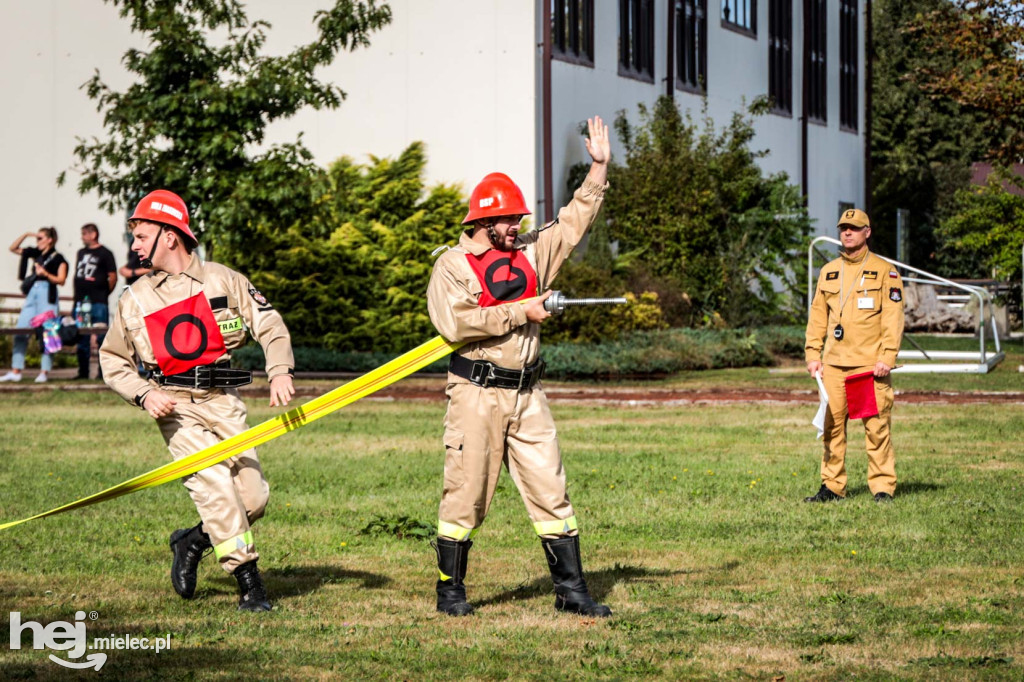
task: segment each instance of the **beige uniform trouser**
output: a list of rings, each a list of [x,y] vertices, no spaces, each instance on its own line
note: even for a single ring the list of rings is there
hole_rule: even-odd
[[[182,479],[196,507],[222,568],[230,574],[240,565],[258,558],[249,524],[262,517],[269,498],[269,486],[263,475],[255,449],[251,449]],[[158,419],[158,425],[172,455],[176,461],[247,430],[245,405],[233,389],[194,392],[163,387],[177,402],[172,415]]]
[[[503,463],[517,486],[537,534],[542,537],[553,538],[576,534],[576,521],[566,488],[566,476],[560,454],[555,426],[545,395],[539,386],[531,390],[484,388],[471,384],[451,383],[447,388],[449,403],[445,421],[444,443],[446,447],[443,490],[439,511],[439,535],[459,541],[465,539],[482,524],[487,514]]]
[[[845,461],[847,449],[847,429],[848,417],[845,380],[848,376],[874,370],[874,366],[849,368],[827,365],[823,367],[823,380],[829,400],[824,429],[824,451],[821,466],[822,482],[834,493],[845,497],[847,484]],[[890,375],[883,378],[874,377],[875,396],[879,415],[862,420],[865,428],[868,463],[868,485],[872,494],[883,492],[893,496],[896,486],[895,457],[891,439],[891,413],[894,401]]]

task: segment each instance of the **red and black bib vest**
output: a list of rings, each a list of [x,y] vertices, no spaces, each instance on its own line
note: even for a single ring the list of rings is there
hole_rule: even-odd
[[[224,341],[208,300],[202,292],[187,299],[167,306],[157,311],[144,316],[150,342],[157,362],[164,375],[180,374],[197,366],[212,364],[226,352]]]
[[[483,289],[478,302],[481,307],[488,307],[521,300],[537,296],[537,275],[524,253],[518,250],[504,251],[490,249],[481,255],[467,254],[467,258]]]

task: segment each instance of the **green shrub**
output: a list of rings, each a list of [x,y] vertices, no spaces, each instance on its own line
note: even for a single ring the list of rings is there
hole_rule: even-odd
[[[585,343],[544,343],[541,354],[547,363],[546,375],[552,378],[662,377],[680,371],[775,365],[777,356],[803,359],[804,329],[796,327],[774,327],[759,329],[668,329],[631,332],[605,341]],[[316,372],[367,372],[393,359],[397,354],[378,352],[343,352],[320,348],[298,347],[294,349],[297,371]],[[265,362],[262,349],[254,344],[232,352],[233,366],[262,371]],[[432,373],[447,372],[448,358],[442,358],[420,371]]]
[[[791,326],[774,326],[760,328],[755,331],[757,339],[764,348],[774,355],[783,357],[800,359],[804,359],[805,335],[805,327]]]
[[[700,125],[682,114],[672,98],[663,95],[652,108],[638,105],[640,124],[631,124],[622,111],[614,126],[626,151],[623,164],[613,162],[609,170],[610,190],[604,208],[613,239],[618,240],[626,266],[632,273],[672,283],[689,309],[687,319],[677,321],[668,316],[670,324],[701,325],[718,316],[730,326],[789,319],[799,314],[800,263],[811,224],[799,190],[784,173],[766,175],[757,163],[767,152],[750,149],[754,138],[753,118],[769,111],[767,99],[759,98],[744,112],[737,112],[722,130],[717,130],[704,108]]]
[[[368,372],[394,359],[400,353],[345,351],[337,351],[323,348],[295,347],[294,351],[296,367],[296,371],[311,372]],[[265,370],[265,358],[263,350],[259,345],[252,344],[232,351],[232,365],[237,368],[253,370]],[[438,373],[447,371],[448,358],[444,358],[429,365],[420,371]]]
[[[424,181],[426,153],[423,143],[414,142],[395,159],[374,158],[364,166],[344,156],[329,166],[323,184],[315,186],[315,215],[281,230],[276,224],[254,225],[255,238],[238,249],[221,249],[222,262],[245,273],[282,314],[296,345],[347,351],[373,349],[397,355],[434,333],[426,307],[426,288],[435,259],[431,254],[438,245],[456,243],[460,233],[459,224],[467,209],[459,187],[439,184],[428,188]]]
[[[769,366],[776,363],[772,351],[760,342],[757,331],[697,329],[670,329],[631,333],[607,342],[583,344],[559,344],[546,346],[543,352],[547,365],[547,375],[554,378],[611,377],[645,377],[662,376],[680,371],[753,366]]]

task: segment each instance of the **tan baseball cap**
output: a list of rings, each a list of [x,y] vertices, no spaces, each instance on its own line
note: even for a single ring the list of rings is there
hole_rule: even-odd
[[[863,211],[859,209],[853,208],[843,212],[838,222],[837,227],[841,227],[846,224],[861,228],[870,228],[870,222],[867,214]]]

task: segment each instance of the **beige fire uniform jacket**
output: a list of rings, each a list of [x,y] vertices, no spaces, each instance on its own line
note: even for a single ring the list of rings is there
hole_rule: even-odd
[[[444,425],[446,453],[444,483],[439,512],[439,535],[458,541],[466,539],[484,522],[503,462],[516,483],[538,535],[552,538],[576,533],[577,523],[570,503],[554,423],[541,385],[519,390],[477,386],[449,372],[447,392],[449,403]],[[528,323],[521,303],[483,307],[478,303],[484,287],[468,262],[467,254],[480,255],[490,250],[462,234],[458,245],[441,255],[435,264],[427,291],[429,315],[437,331],[448,340],[469,342],[456,352],[471,360],[487,360],[503,368],[521,370],[538,360],[540,324]],[[515,246],[534,268],[540,292],[546,290],[596,217],[606,188],[587,179],[559,214],[556,224],[520,235]]]
[[[820,359],[823,363],[823,381],[829,397],[829,411],[826,417],[821,475],[823,483],[834,493],[845,496],[847,483],[846,463],[848,414],[845,385],[845,377],[874,370],[876,362],[882,362],[891,368],[895,367],[904,327],[903,282],[895,267],[875,254],[868,252],[856,261],[843,254],[822,268],[806,328],[805,358],[807,362]],[[895,458],[891,438],[891,413],[894,400],[890,376],[874,379],[878,416],[864,419],[868,460],[868,483],[872,494],[883,492],[893,495],[896,487]],[[841,323],[844,337],[836,340],[834,331]]]
[[[120,297],[108,332],[99,353],[105,382],[128,402],[141,407],[145,395],[158,386],[156,381],[139,377],[136,360],[152,371],[159,368],[144,317],[201,292],[209,301],[228,352],[217,361],[228,361],[231,350],[245,344],[247,330],[263,347],[267,359],[266,370],[270,378],[293,371],[294,363],[289,334],[280,315],[243,275],[217,263],[202,262],[194,253],[188,268],[178,276],[156,271],[137,280]],[[239,455],[182,479],[199,513],[222,567],[230,573],[239,565],[258,558],[249,524],[261,517],[270,494],[254,448]],[[246,407],[234,389],[193,389],[167,386],[160,388],[178,401],[173,413],[156,421],[174,459],[185,457],[246,430]]]

